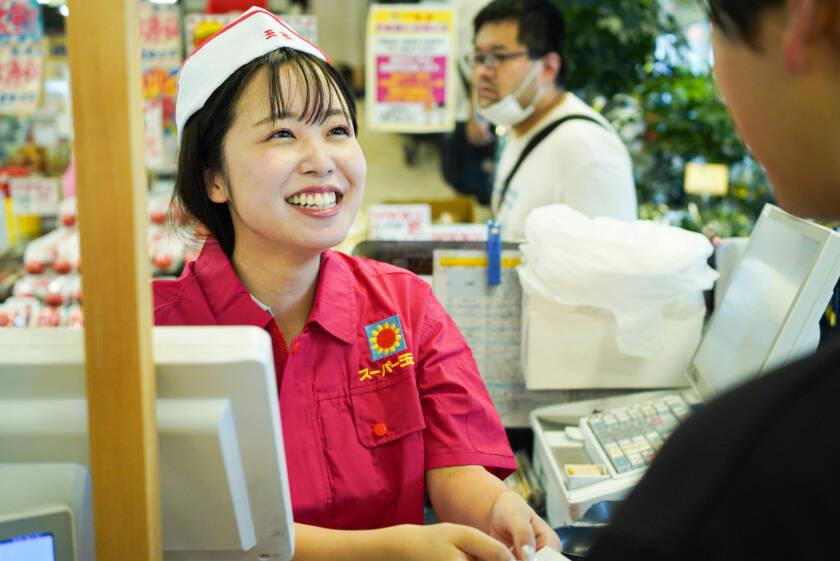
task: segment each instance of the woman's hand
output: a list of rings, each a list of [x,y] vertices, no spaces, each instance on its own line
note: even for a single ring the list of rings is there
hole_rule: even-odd
[[[389,547],[393,548],[393,561],[515,561],[509,549],[501,542],[474,528],[457,524],[442,523],[426,526],[404,525],[388,528],[382,531],[391,533],[388,537]]]
[[[521,561],[531,561],[535,552],[545,547],[550,547],[560,551],[561,545],[557,535],[550,526],[537,515],[521,496],[511,491],[506,491],[499,494],[490,511],[489,518],[490,535],[508,544],[512,544],[515,555]]]

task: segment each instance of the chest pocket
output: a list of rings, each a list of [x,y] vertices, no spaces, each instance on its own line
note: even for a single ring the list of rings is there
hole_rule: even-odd
[[[351,394],[355,427],[360,443],[369,449],[396,440],[425,428],[425,422],[414,374],[405,376],[386,386],[381,385],[357,390]]]

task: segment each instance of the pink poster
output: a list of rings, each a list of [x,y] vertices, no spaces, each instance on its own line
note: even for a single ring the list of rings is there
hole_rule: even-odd
[[[377,55],[376,63],[377,103],[421,103],[427,106],[435,105],[442,106],[446,102],[447,58],[443,56],[413,55]]]

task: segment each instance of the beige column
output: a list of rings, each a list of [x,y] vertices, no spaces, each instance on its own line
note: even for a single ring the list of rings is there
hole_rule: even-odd
[[[77,178],[77,192],[83,278],[91,466],[93,482],[97,561],[160,561],[161,545],[154,369],[151,346],[151,299],[147,236],[146,199],[137,0],[69,0],[68,49],[71,72]]]

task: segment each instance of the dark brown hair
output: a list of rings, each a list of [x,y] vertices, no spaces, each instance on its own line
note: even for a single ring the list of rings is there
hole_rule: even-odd
[[[183,212],[192,222],[197,231],[204,230],[218,241],[228,257],[232,257],[235,244],[235,235],[228,203],[214,203],[208,197],[205,179],[206,170],[225,172],[223,148],[224,138],[234,121],[237,102],[251,79],[259,69],[266,68],[268,72],[268,92],[272,119],[278,119],[288,111],[291,101],[281,87],[281,71],[296,73],[303,82],[305,97],[299,119],[307,124],[321,123],[325,121],[335,99],[339,98],[357,136],[356,106],[350,88],[335,68],[318,57],[288,48],[281,48],[260,57],[242,66],[214,91],[203,107],[188,119],[181,135],[175,186],[171,209],[173,217]]]
[[[723,33],[729,37],[744,41],[750,45],[754,45],[755,37],[761,17],[767,9],[780,7],[784,4],[784,0],[700,0],[702,4],[708,13],[713,23],[718,26]]]
[[[563,14],[554,2],[547,0],[494,0],[482,9],[474,19],[474,34],[478,33],[482,26],[489,23],[498,23],[504,21],[515,21],[518,25],[518,41],[526,47],[531,59],[538,59],[552,52],[557,53],[561,58],[562,63],[554,83],[561,88],[565,86],[568,67],[565,50],[566,26]]]

